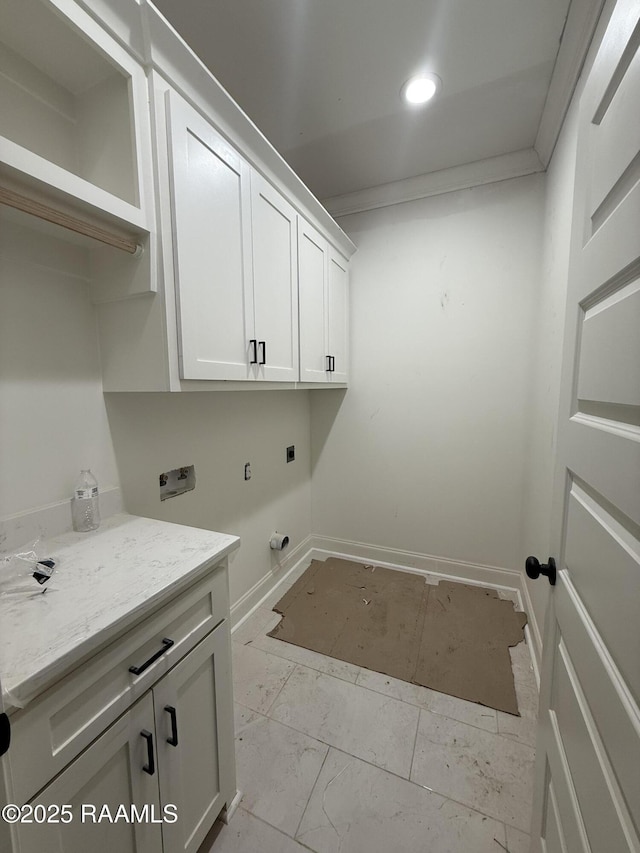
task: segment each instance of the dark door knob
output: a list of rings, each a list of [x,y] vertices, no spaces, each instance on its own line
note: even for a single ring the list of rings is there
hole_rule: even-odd
[[[548,557],[548,564],[540,564],[539,560],[533,556],[529,556],[526,560],[526,573],[528,577],[535,580],[541,575],[547,576],[550,584],[555,586],[556,580],[556,565],[554,557]]]

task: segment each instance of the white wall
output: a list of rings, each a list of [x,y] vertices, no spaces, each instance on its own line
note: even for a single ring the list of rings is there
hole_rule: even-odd
[[[80,469],[90,466],[103,489],[119,484],[102,391],[94,308],[89,299],[86,277],[87,261],[86,250],[22,226],[14,216],[4,215],[0,225],[0,519],[53,503],[69,500]]]
[[[531,407],[530,362],[540,264],[545,176],[535,175],[345,217],[339,222],[359,248],[352,262],[351,345],[352,358],[350,388],[339,406],[334,395],[312,394],[313,533],[503,568],[521,568],[523,557],[522,517],[525,473],[526,420]]]
[[[269,538],[274,529],[290,535],[289,553],[311,533],[310,430],[309,393],[302,391],[106,394],[107,407],[126,506],[130,512],[164,520],[237,534],[243,542],[230,567],[231,602],[235,601],[278,566],[277,555],[269,549]],[[160,503],[158,477],[161,472],[194,463],[197,483],[195,490]],[[292,444],[296,447],[296,461],[286,464],[286,447]],[[251,462],[252,480],[244,481],[244,463]]]

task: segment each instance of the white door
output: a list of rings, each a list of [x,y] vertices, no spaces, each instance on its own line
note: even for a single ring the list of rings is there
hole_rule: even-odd
[[[562,522],[557,544],[558,578],[551,594],[545,629],[531,850],[549,853],[637,853],[640,849],[640,192],[640,5],[637,0],[619,0],[581,98],[571,263],[558,449],[558,487]]]
[[[251,260],[249,165],[226,142],[202,116],[173,93],[168,92],[168,105],[174,253],[181,378],[186,379],[236,380],[249,378],[253,333],[253,308]]]
[[[158,754],[160,794],[163,806],[177,804],[179,821],[163,826],[164,850],[173,853],[195,853],[223,807],[230,804],[235,794],[235,766],[233,732],[229,634],[226,621],[212,632],[153,688]]]
[[[162,848],[161,813],[159,804],[157,767],[155,747],[153,706],[151,695],[147,694],[103,734],[32,801],[34,810],[32,823],[22,823],[17,827],[21,853],[141,853],[158,853]],[[120,805],[130,816],[133,803],[142,819],[127,820],[123,811],[115,821]],[[71,806],[72,821],[55,811],[56,806]],[[42,817],[57,818],[57,822],[40,822]]]
[[[328,352],[330,356],[330,381],[344,383],[348,381],[348,285],[348,262],[334,250],[329,250],[328,278]]]
[[[328,346],[327,266],[328,262],[326,240],[313,228],[298,216],[298,264],[300,335],[300,380],[308,382],[327,382],[329,377]]]
[[[256,172],[251,171],[251,205],[255,323],[258,346],[257,378],[272,381],[298,381],[298,307],[297,284],[297,231],[295,211],[282,195]]]

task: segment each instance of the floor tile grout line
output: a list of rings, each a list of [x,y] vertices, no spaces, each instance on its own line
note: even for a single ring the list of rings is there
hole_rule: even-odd
[[[279,828],[270,823],[262,817],[253,813],[247,808],[241,804],[237,807],[245,812],[254,819],[266,825],[271,829],[288,838],[303,849],[312,851],[312,853],[318,853],[302,842],[294,838],[290,835]],[[214,848],[209,853],[215,853]]]
[[[417,708],[421,711],[426,711],[429,713],[449,719],[455,722],[462,723],[484,732],[495,735],[497,733],[460,719],[448,715],[441,712],[435,711],[429,708],[425,708],[421,705],[401,699],[379,691],[372,687],[356,682],[356,685],[379,695],[394,699],[408,706]],[[451,694],[441,694],[447,696]],[[428,690],[432,688],[424,688]],[[452,697],[456,699],[460,697]],[[461,700],[465,702],[469,700]],[[496,727],[497,725],[497,719],[496,721]]]
[[[263,715],[271,719],[269,715],[274,705],[291,676],[295,670],[295,665],[287,675],[284,681],[266,710]]]
[[[499,712],[495,709],[491,709],[496,715],[496,731],[493,731],[474,724],[428,708],[422,706],[388,694],[369,686],[358,682],[359,674],[356,678],[356,681],[352,681],[334,674],[318,669],[307,664],[304,664],[297,662],[271,651],[268,652],[255,646],[251,646],[266,655],[271,655],[292,664],[295,666],[300,666],[331,678],[335,678],[340,681],[358,687],[389,699],[392,699],[400,703],[409,707],[414,707],[420,710],[424,710],[437,716],[467,725],[480,731],[497,736],[512,742],[517,742],[529,747],[534,748],[526,742],[514,736],[510,736],[506,734],[502,734],[499,730],[499,725],[497,715]],[[273,702],[275,702],[286,683],[286,680],[278,692],[278,693],[269,707],[269,711],[273,706]],[[243,644],[238,643],[239,646],[245,646],[252,645],[252,641],[247,642],[249,643]],[[363,671],[363,667],[359,667],[360,671]],[[287,682],[291,674],[291,673],[287,677]],[[451,694],[441,694],[447,696]],[[451,697],[455,699],[460,697]],[[355,664],[351,664],[352,666],[356,666]],[[424,688],[428,690],[432,688]],[[515,719],[523,719],[519,717]],[[460,700],[463,701],[470,701],[468,700]]]
[[[526,834],[526,831],[513,824],[509,824],[505,821],[490,814],[481,811],[477,808],[440,792],[434,788],[424,785],[365,759],[331,743],[300,729],[271,717],[267,717],[269,720],[292,730],[341,753],[364,763],[373,768],[410,784],[421,789],[430,792],[443,799],[454,803],[482,816],[490,819],[498,823],[503,823]]]
[[[329,754],[332,748],[329,744],[320,768],[310,792],[292,838],[297,841],[298,833],[303,820],[314,792],[318,784],[318,781],[321,775]]]
[[[418,734],[419,730],[422,713],[422,709],[418,709],[419,711],[417,719],[416,731],[415,733],[413,746],[410,765],[409,772],[409,781],[411,781],[414,760]]]
[[[296,665],[303,666],[324,675],[335,678],[346,683],[355,684],[356,682],[333,673],[326,672],[308,664],[304,664],[281,655],[274,651],[265,651],[265,650],[253,645],[253,640],[246,643],[239,643],[236,645],[244,647],[250,646],[267,655],[271,655],[280,659],[285,660]],[[341,662],[357,668],[360,670],[363,668],[345,661],[339,661]],[[329,658],[329,660],[340,660],[335,658]],[[323,654],[318,652],[314,652],[314,654]],[[273,640],[277,638],[269,638]],[[294,644],[286,644],[290,646]],[[306,650],[310,652],[314,650]],[[305,648],[303,647],[296,647],[297,648]]]

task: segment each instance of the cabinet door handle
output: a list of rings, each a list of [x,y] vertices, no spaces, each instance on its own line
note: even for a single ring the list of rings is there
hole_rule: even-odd
[[[265,341],[261,341],[260,340],[259,345],[261,349],[261,358],[259,362],[260,366],[266,364],[266,343]]]
[[[173,640],[166,638],[162,640],[163,647],[159,650],[140,666],[130,666],[128,671],[135,675],[139,675],[143,672],[169,649],[174,644]]]
[[[328,355],[326,356],[327,362],[326,372],[334,372],[335,370],[335,359],[332,355]]]
[[[326,359],[326,366],[325,371],[327,372],[331,372],[331,356],[327,354]]]
[[[178,744],[177,715],[175,707],[168,705],[163,708],[170,715],[171,725],[171,737],[167,738],[166,742],[172,746],[177,748]]]
[[[249,363],[252,364],[258,364],[257,351],[257,347],[258,343],[256,339],[251,339],[249,342],[251,349],[251,357]]]
[[[331,356],[331,372],[335,372],[335,357]]]
[[[147,757],[148,763],[143,766],[142,770],[150,775],[154,775],[155,771],[155,766],[153,744],[153,737],[152,733],[146,730],[142,730],[140,733],[142,737],[146,739],[147,743]]]

